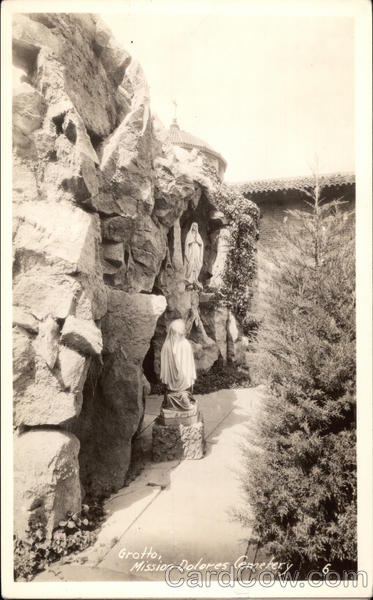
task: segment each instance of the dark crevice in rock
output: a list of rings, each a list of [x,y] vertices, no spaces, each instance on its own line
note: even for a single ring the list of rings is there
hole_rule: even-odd
[[[92,50],[94,54],[97,58],[99,58],[103,51],[103,46],[97,42],[96,38],[93,38],[91,44]]]
[[[64,179],[61,184],[64,190],[71,193],[76,203],[87,212],[95,212],[95,210],[91,203],[92,196],[89,191],[85,182],[84,178],[80,176],[72,176],[72,177]]]
[[[115,279],[114,275],[110,274],[104,274],[103,276],[104,284],[110,287],[115,287]]]
[[[56,162],[57,160],[57,154],[56,150],[50,150],[47,155],[48,160],[51,162]]]
[[[156,383],[158,380],[154,367],[154,347],[151,341],[147,354],[143,361],[143,369],[146,379],[151,383]]]
[[[93,131],[91,129],[87,128],[87,132],[90,139],[93,147],[97,154],[99,155],[102,143],[103,143],[104,139],[104,138]]]
[[[22,434],[27,432],[36,430],[51,431],[56,431],[67,430],[66,423],[62,423],[59,425],[55,425],[51,424],[47,425],[34,425],[30,426],[26,425],[24,425],[18,430],[22,430]]]
[[[12,48],[13,56],[13,63],[16,67],[20,68],[26,72],[30,82],[34,82],[37,70],[37,60],[40,49],[30,44],[22,42],[18,40],[13,40]]]
[[[173,227],[171,227],[168,232],[167,237],[167,242],[169,253],[170,260],[172,261],[174,257],[173,253],[174,247],[174,231]]]
[[[63,124],[65,116],[65,113],[62,113],[52,118],[52,120],[55,126],[57,135],[61,135],[64,133],[63,128]]]
[[[77,132],[75,123],[72,121],[70,119],[64,130],[65,135],[70,142],[75,145],[77,138]]]
[[[122,81],[124,77],[126,71],[132,59],[130,56],[127,56],[114,72],[113,75],[113,80],[115,85],[118,86]]]
[[[93,197],[89,195],[83,200],[79,199],[75,199],[74,202],[76,205],[87,213],[92,214],[97,213],[97,212],[94,206],[92,206],[91,202],[93,198]]]
[[[42,508],[44,507],[44,503],[43,499],[39,498],[35,498],[31,505],[29,509],[31,511]]]
[[[59,333],[61,333],[62,329],[66,319],[64,318],[57,318],[55,319],[59,330]]]
[[[155,283],[151,292],[154,295],[164,295],[164,292],[161,287],[160,287]]]

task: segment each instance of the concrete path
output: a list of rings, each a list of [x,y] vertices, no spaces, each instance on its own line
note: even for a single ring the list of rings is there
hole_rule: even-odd
[[[113,496],[106,503],[108,518],[99,533],[96,544],[79,555],[66,558],[64,562],[51,565],[49,569],[37,577],[35,581],[144,580],[164,580],[164,569],[170,564],[192,565],[203,571],[216,565],[223,569],[246,553],[250,531],[246,530],[232,518],[232,511],[240,507],[243,501],[239,478],[240,464],[240,444],[243,437],[247,439],[255,424],[255,419],[263,400],[263,392],[260,388],[225,390],[197,397],[204,416],[207,444],[205,457],[201,460],[175,461],[155,464],[151,462],[151,431],[154,420],[159,413],[162,398],[154,396],[148,398],[145,416],[140,439],[146,459],[145,468],[136,480]]]

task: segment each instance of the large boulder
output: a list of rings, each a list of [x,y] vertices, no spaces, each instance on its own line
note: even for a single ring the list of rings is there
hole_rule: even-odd
[[[17,276],[13,290],[13,301],[15,306],[21,308],[40,320],[50,315],[58,319],[65,319],[73,309],[76,298],[79,294],[80,287],[77,281],[73,278],[67,275],[59,274],[47,269],[35,265],[26,272],[22,272],[22,276]]]
[[[28,378],[26,382],[20,381],[20,376],[14,386],[14,423],[16,427],[38,427],[46,425],[63,427],[69,425],[80,413],[82,405],[82,395],[66,389],[61,383],[58,370],[52,372],[41,358],[31,356],[27,369],[32,369],[32,378]],[[23,374],[26,375],[26,369]]]
[[[68,202],[44,202],[30,202],[21,204],[14,212],[18,222],[14,239],[16,270],[15,305],[28,307],[37,316],[43,317],[49,313],[57,318],[66,318],[73,308],[75,300],[84,292],[90,299],[91,314],[87,318],[99,319],[106,311],[106,296],[99,250],[101,239],[99,215],[86,212]]]
[[[141,215],[135,220],[121,216],[114,216],[104,220],[102,226],[105,243],[102,249],[102,259],[103,269],[106,276],[105,280],[112,286],[130,292],[152,292],[158,274],[167,251],[167,229],[148,215]],[[118,243],[116,250],[120,249],[119,243],[124,247],[120,252],[120,260],[113,258],[113,255],[109,256],[106,248],[109,243],[114,252],[114,242]]]
[[[53,265],[55,272],[71,273],[78,272],[89,274],[97,272],[98,277],[102,280],[102,273],[100,269],[100,263],[97,259],[98,251],[98,245],[101,239],[100,225],[98,216],[84,211],[67,202],[54,202],[49,199],[49,202],[29,203],[22,204],[19,210],[14,211],[20,222],[14,241],[17,253],[27,252],[38,256],[38,262]]]
[[[60,48],[60,44],[58,39],[50,28],[41,22],[38,22],[30,18],[29,15],[21,14],[15,14],[13,17],[12,29],[14,61],[17,66],[25,67],[29,67],[28,57],[36,55],[40,49],[46,47],[54,51],[58,55]]]
[[[157,225],[149,216],[145,216],[138,220],[136,229],[131,239],[127,269],[125,277],[125,288],[129,291],[138,292],[142,291],[151,292],[153,288],[156,276],[160,270],[162,262],[165,257],[167,249],[167,230],[161,225]]]
[[[104,354],[120,354],[129,361],[141,366],[154,332],[157,321],[166,308],[166,301],[163,296],[147,294],[131,294],[117,290],[109,289],[108,294],[108,310],[102,322],[102,330],[104,342]]]
[[[19,149],[18,154],[25,156],[32,154],[33,140],[32,133],[40,128],[42,124],[45,112],[45,103],[43,97],[35,88],[25,81],[21,81],[15,90],[13,87],[13,126],[13,144]]]
[[[101,375],[97,376],[97,364],[92,362],[92,372],[88,375],[84,392],[84,401],[82,411],[79,419],[73,426],[72,430],[79,439],[81,444],[81,451],[79,455],[80,471],[81,480],[85,490],[92,496],[108,495],[123,487],[126,475],[130,465],[132,446],[132,439],[136,432],[143,413],[143,380],[141,367],[130,362],[121,355],[113,355],[106,361]],[[92,379],[97,381],[97,385],[92,385]]]
[[[144,411],[143,396],[145,383],[142,368],[142,364],[154,333],[157,321],[167,306],[165,297],[148,294],[130,294],[120,290],[108,289],[108,311],[102,321],[103,346],[103,365],[101,369],[94,361],[84,391],[84,400],[82,412],[78,421],[74,424],[73,429],[81,442],[80,464],[82,481],[86,490],[93,494],[110,493],[119,489],[123,484],[130,464],[132,439],[136,432]],[[98,385],[92,386],[91,382],[96,379]]]
[[[37,181],[34,170],[28,161],[21,160],[16,155],[13,164],[13,197],[14,203],[20,204],[24,202],[39,202],[41,194],[38,188]],[[19,147],[18,142],[17,145]]]
[[[15,438],[14,457],[14,497],[15,533],[22,538],[29,524],[40,522],[45,526],[47,538],[50,538],[53,528],[57,526],[59,521],[65,517],[68,511],[77,512],[81,507],[81,490],[79,478],[79,466],[78,462],[79,442],[73,434],[56,430],[39,429],[21,434]]]
[[[59,42],[59,50],[53,54],[47,53],[39,57],[39,84],[41,88],[48,86],[47,95],[48,101],[51,105],[61,99],[61,90],[67,93],[82,118],[87,129],[100,138],[107,137],[115,127],[117,116],[116,87],[115,75],[107,71],[95,51],[96,19],[93,15],[66,13],[49,13],[51,29]],[[55,57],[58,57],[59,66],[52,62]],[[51,81],[58,85],[48,85]],[[42,50],[48,46],[43,46]]]
[[[128,205],[126,205],[126,213],[117,207],[111,209],[112,216],[101,220],[102,232],[102,237],[104,242],[113,243],[113,242],[120,243],[124,243],[128,246],[135,227],[137,213],[133,206],[132,212],[128,210]]]
[[[100,355],[102,350],[102,334],[100,329],[96,325],[93,320],[80,319],[71,315],[65,320],[65,322],[61,332],[61,341],[68,346],[82,353],[90,355]]]
[[[16,317],[17,324],[13,328],[13,378],[14,400],[14,423],[16,427],[27,427],[48,425],[59,426],[67,426],[79,415],[82,404],[82,389],[86,376],[89,361],[78,353],[71,351],[68,356],[69,349],[64,347],[60,348],[60,334],[58,324],[50,315],[39,323],[37,329],[25,310],[21,319]]]
[[[216,307],[212,306],[208,303],[201,303],[200,308],[201,318],[207,333],[210,337],[216,341],[219,351],[224,363],[227,361],[227,335],[228,313],[228,309],[225,307]]]

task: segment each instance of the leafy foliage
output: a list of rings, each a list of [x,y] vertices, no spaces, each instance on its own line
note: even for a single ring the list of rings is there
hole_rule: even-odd
[[[48,541],[45,525],[38,520],[30,523],[26,538],[20,539],[15,536],[14,545],[14,574],[15,580],[30,580],[39,572],[45,569],[47,565],[69,554],[83,550],[96,541],[96,530],[103,517],[103,509],[101,503],[96,502],[89,506],[83,503],[81,512],[75,513],[68,512],[65,520],[59,522],[58,527],[53,531],[51,539]]]
[[[276,559],[289,561],[303,570],[321,567],[330,561],[336,570],[356,564],[355,359],[355,274],[353,213],[341,211],[341,202],[326,203],[321,200],[319,187],[316,181],[308,211],[288,211],[292,221],[279,232],[276,254],[270,256],[260,299],[263,314],[256,341],[257,379],[268,385],[269,395],[255,436],[245,448],[245,465],[244,486],[251,512],[240,514],[241,519],[252,524],[256,538]]]
[[[199,374],[197,381],[195,383],[193,391],[196,394],[206,394],[225,389],[244,387],[249,387],[251,383],[249,373],[247,369],[241,368],[234,364],[229,363],[224,365],[217,361],[209,371]]]
[[[229,248],[223,278],[223,286],[220,291],[221,303],[230,308],[242,326],[244,335],[249,335],[256,326],[256,321],[251,311],[251,303],[253,291],[253,284],[256,274],[256,242],[258,235],[259,209],[252,201],[246,198],[232,187],[223,184],[219,195],[216,199],[217,206],[225,215],[229,222],[228,228],[229,232]]]

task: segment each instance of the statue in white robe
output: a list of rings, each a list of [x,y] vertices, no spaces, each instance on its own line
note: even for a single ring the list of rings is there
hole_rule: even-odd
[[[194,222],[191,227],[186,237],[185,244],[185,277],[188,284],[202,289],[202,286],[198,279],[203,263],[203,259],[204,245],[201,236],[198,231],[198,224]]]
[[[185,325],[183,319],[176,319],[170,323],[166,339],[161,350],[161,381],[165,384],[167,388],[162,406],[162,408],[182,411],[191,410],[196,404],[192,396],[191,389],[196,379],[196,372],[193,351],[190,343],[185,337]]]

